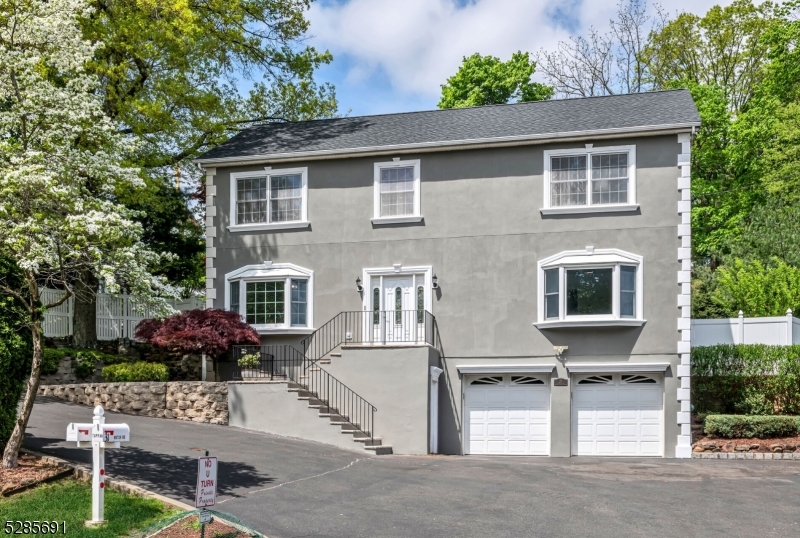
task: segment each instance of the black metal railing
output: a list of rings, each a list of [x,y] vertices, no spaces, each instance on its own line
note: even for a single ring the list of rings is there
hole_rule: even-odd
[[[261,346],[233,346],[228,364],[234,380],[285,380],[295,384],[300,389],[305,392],[310,405],[314,406],[337,422],[342,422],[364,436],[370,438],[370,444],[374,444],[374,423],[376,408],[346,385],[318,366],[312,365],[309,359],[293,346],[287,345],[265,345]]]
[[[423,344],[434,345],[435,341],[434,328],[435,318],[430,312],[423,310],[379,310],[374,311],[346,311],[340,313],[301,341],[304,355],[310,359],[309,365],[314,364],[340,346],[348,344],[378,345],[397,344]]]

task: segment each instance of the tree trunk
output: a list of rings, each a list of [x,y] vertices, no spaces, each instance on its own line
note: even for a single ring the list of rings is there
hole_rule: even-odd
[[[21,447],[28,421],[30,417],[35,399],[39,386],[43,354],[42,345],[42,331],[40,313],[35,311],[36,318],[31,326],[33,349],[33,357],[30,377],[26,385],[26,390],[22,408],[17,417],[13,431],[5,448],[2,461],[2,468],[9,469],[18,467],[18,452]],[[38,304],[37,300],[34,304]]]
[[[77,348],[81,349],[86,348],[95,348],[97,343],[96,317],[97,299],[97,290],[98,282],[93,273],[89,271],[85,271],[81,275],[80,281],[76,283],[76,291],[74,299],[73,334],[73,345]]]

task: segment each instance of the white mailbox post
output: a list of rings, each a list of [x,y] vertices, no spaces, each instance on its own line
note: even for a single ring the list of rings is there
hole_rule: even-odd
[[[105,477],[104,452],[106,448],[119,448],[121,442],[130,442],[130,427],[126,424],[105,424],[104,409],[97,405],[94,409],[93,423],[72,423],[67,426],[66,440],[76,442],[78,447],[86,448],[91,447],[93,452],[92,501],[92,519],[86,522],[86,526],[94,526],[104,524],[104,499]]]

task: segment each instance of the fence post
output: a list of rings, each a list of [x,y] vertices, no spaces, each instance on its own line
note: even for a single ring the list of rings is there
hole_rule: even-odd
[[[741,309],[738,314],[738,336],[739,336],[737,344],[744,344],[744,315]]]
[[[791,346],[793,343],[793,313],[790,307],[786,312],[787,329],[786,338],[786,345]]]

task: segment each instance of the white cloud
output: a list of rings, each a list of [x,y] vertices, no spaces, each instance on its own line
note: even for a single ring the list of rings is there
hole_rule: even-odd
[[[477,0],[457,2],[453,0],[351,0],[345,3],[314,3],[308,15],[311,22],[312,43],[319,48],[328,49],[337,57],[345,53],[350,61],[344,83],[357,85],[382,72],[387,76],[393,92],[433,99],[439,95],[441,84],[457,70],[462,58],[476,52],[494,55],[506,60],[516,50],[535,52],[542,48],[552,50],[560,40],[566,40],[571,33],[549,16],[560,7],[563,12],[577,15],[579,20],[570,22],[579,34],[592,25],[600,30],[608,29],[608,21],[614,14],[618,0],[585,0],[574,9],[568,9],[571,4],[554,0]],[[729,4],[731,0],[673,0],[665,3],[671,12],[685,10],[703,14],[713,4]]]

